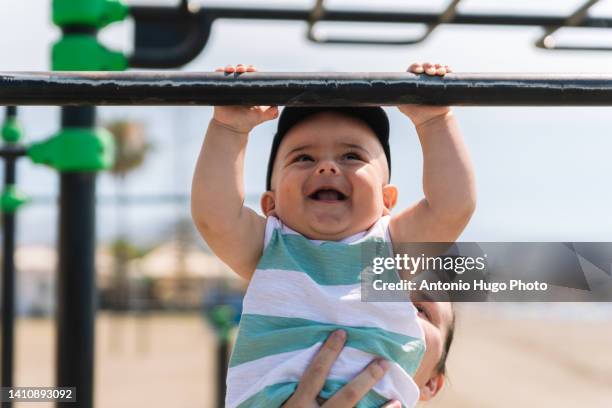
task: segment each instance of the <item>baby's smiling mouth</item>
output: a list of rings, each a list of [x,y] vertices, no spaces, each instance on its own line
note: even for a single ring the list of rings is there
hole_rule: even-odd
[[[317,190],[307,197],[316,201],[327,202],[333,202],[344,201],[348,199],[346,195],[339,191],[335,189],[331,188],[323,188]]]

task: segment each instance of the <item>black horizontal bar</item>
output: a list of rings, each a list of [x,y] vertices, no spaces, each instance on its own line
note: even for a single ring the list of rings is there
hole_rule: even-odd
[[[13,159],[27,155],[27,148],[24,146],[8,144],[0,146],[0,158]]]
[[[134,195],[97,195],[95,201],[97,205],[119,205],[123,206],[132,205],[138,206],[143,205],[149,205],[154,206],[158,205],[181,204],[189,203],[190,196],[181,194],[170,194]],[[59,196],[53,195],[31,195],[29,205],[39,205],[44,206],[57,204],[59,201]]]
[[[122,206],[157,206],[183,204],[189,204],[191,196],[187,194],[160,193],[158,194],[133,194],[117,195],[101,194],[97,195],[95,200],[97,205]],[[59,196],[55,195],[30,195],[29,206],[36,205],[43,206],[56,205],[59,201]],[[257,202],[260,197],[256,194],[248,194],[245,198],[246,202]]]
[[[133,72],[24,72],[0,73],[0,105],[130,105],[153,106],[186,105],[278,105],[301,106],[351,106],[415,104],[442,105],[502,106],[612,106],[612,74],[478,74],[464,73],[448,74],[444,78],[404,73],[249,73],[237,75],[233,74],[159,71]]]
[[[380,11],[372,10],[327,10],[319,21],[348,22],[403,23],[417,23],[430,24],[438,22],[440,14],[435,12],[424,13]],[[196,12],[210,19],[235,19],[288,20],[309,21],[312,11],[308,9],[243,8],[221,7],[209,7],[203,6]],[[567,17],[550,15],[527,15],[468,13],[459,13],[452,19],[444,24],[485,25],[530,26],[564,26]],[[592,27],[603,28],[612,27],[612,18],[588,16],[575,27]],[[129,14],[136,15],[162,11],[176,8],[167,6],[132,6]]]

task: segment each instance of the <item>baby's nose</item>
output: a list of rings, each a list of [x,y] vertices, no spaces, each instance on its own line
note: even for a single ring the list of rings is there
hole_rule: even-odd
[[[321,175],[326,174],[338,174],[338,167],[337,167],[335,162],[331,161],[322,161],[317,169],[317,173]]]

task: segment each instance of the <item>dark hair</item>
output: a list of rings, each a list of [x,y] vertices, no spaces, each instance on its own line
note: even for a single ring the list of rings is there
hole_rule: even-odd
[[[436,372],[439,374],[446,375],[446,362],[451,345],[453,340],[455,328],[455,318],[456,318],[454,309],[451,302],[452,319],[448,328],[448,332],[445,340],[444,347],[442,354],[438,363],[435,368]]]

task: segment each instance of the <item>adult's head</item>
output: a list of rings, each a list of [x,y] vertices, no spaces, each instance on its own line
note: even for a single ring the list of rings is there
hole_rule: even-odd
[[[418,311],[419,322],[423,330],[426,344],[426,351],[420,366],[414,376],[414,380],[420,390],[420,401],[427,401],[434,397],[441,389],[444,385],[446,374],[446,361],[453,340],[455,325],[455,313],[451,302],[445,302],[423,301],[417,300],[414,303]]]

